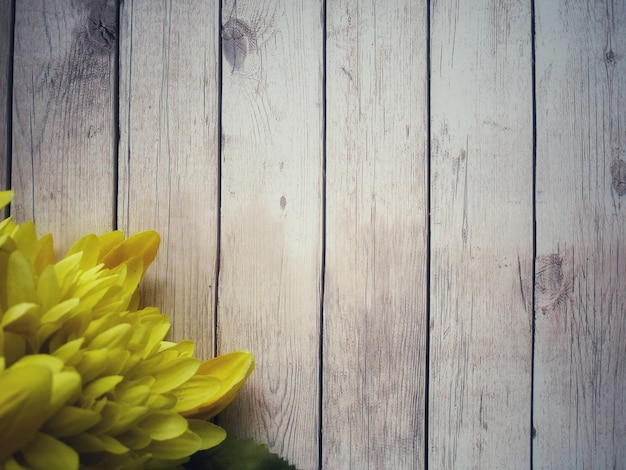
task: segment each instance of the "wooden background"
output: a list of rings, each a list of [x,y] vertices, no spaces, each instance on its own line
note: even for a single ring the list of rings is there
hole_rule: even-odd
[[[145,229],[158,229],[164,242],[143,286],[145,303],[159,306],[173,318],[172,339],[196,339],[199,357],[246,347],[255,353],[258,367],[238,399],[219,420],[231,433],[262,440],[303,469],[521,469],[626,469],[626,13],[625,0],[431,0],[203,0],[0,0],[0,183],[17,191],[11,212],[19,222],[34,218],[41,234],[52,231],[61,255],[79,235],[119,228],[130,234]]]

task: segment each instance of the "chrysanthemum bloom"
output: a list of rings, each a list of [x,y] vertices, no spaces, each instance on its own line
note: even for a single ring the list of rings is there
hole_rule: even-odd
[[[155,257],[159,242],[158,233],[147,231],[125,239],[121,232],[115,231],[100,236],[89,235],[76,242],[65,258],[56,262],[51,235],[38,238],[33,223],[15,224],[10,218],[0,222],[0,469],[145,468],[171,468],[184,463],[191,454],[218,444],[226,437],[223,429],[206,421],[218,413],[232,400],[255,365],[251,354],[245,351],[233,352],[204,362],[192,357],[194,345],[191,341],[173,343],[163,340],[170,327],[168,318],[156,308],[138,308],[137,286],[145,270]],[[0,209],[10,202],[12,192],[0,192]]]

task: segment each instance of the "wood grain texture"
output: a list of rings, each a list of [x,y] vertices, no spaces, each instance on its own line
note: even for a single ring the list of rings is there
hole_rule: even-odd
[[[102,232],[112,229],[115,179],[114,170],[114,109],[115,55],[117,30],[115,2],[102,0],[79,2],[67,0],[21,0],[16,3],[13,98],[13,143],[12,186],[16,193],[11,212],[20,220],[35,220],[40,233],[54,232],[57,250],[62,253],[79,237],[91,232]]]
[[[318,467],[319,397],[319,361],[322,224],[322,128],[323,120],[322,3],[317,0],[304,0],[291,2],[240,0],[223,4],[222,31],[223,67],[221,253],[219,286],[218,333],[219,353],[241,348],[251,349],[257,359],[257,367],[237,401],[227,409],[220,422],[236,435],[253,437],[265,443],[304,470]]]
[[[143,280],[143,304],[157,305],[172,319],[171,335],[172,340],[192,339],[196,341],[196,356],[205,358],[212,357],[214,352],[214,320],[218,245],[219,149],[218,121],[219,117],[219,6],[212,0],[174,1],[138,0],[124,3],[121,10],[120,80],[119,227],[129,234],[148,229],[156,229],[163,239],[155,264]]]
[[[0,191],[8,188],[7,174],[8,170],[10,151],[10,144],[9,140],[11,125],[10,103],[12,94],[12,90],[10,88],[12,69],[11,45],[13,24],[12,5],[12,0],[0,0]],[[0,216],[4,217],[5,213]]]
[[[533,183],[531,29],[530,2],[517,0],[498,2],[484,0],[475,2],[435,1],[431,13],[431,237],[431,303],[429,409],[429,463],[432,468],[444,469],[459,468],[527,468],[530,464],[531,363],[532,349]]]
[[[402,469],[421,468],[424,460],[426,339],[427,121],[426,4],[405,0],[386,2],[349,0],[328,3],[327,16],[327,210],[324,314],[322,436],[323,468],[360,469]]]
[[[626,1],[591,2],[584,8],[566,1],[537,2],[536,20],[537,132],[537,241],[535,391],[534,420],[536,431],[534,442],[534,467],[544,469],[623,468],[626,456],[626,248],[624,241],[626,234],[626,119]]]

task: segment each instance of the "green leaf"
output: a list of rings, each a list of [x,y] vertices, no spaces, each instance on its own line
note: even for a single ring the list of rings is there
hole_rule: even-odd
[[[183,467],[188,470],[229,470],[233,469],[244,470],[296,470],[295,466],[289,464],[288,462],[277,455],[270,452],[267,445],[255,443],[252,439],[237,439],[228,437],[220,444],[207,450],[198,452],[192,456],[189,462]]]

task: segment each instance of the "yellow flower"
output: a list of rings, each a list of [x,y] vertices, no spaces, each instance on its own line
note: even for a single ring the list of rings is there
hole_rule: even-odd
[[[126,238],[119,230],[99,236],[88,235],[76,242],[63,259],[56,262],[51,235],[37,237],[34,224],[28,222],[18,226],[10,218],[0,222],[0,469],[145,468],[171,468],[184,463],[192,453],[218,445],[226,436],[223,429],[205,420],[215,416],[231,401],[254,367],[253,357],[248,351],[238,351],[203,362],[193,357],[194,342],[188,341],[175,343],[164,340],[170,326],[168,318],[153,307],[139,309],[137,287],[145,270],[155,257],[160,242],[157,232],[148,231]],[[0,208],[11,202],[12,192],[0,192]]]

